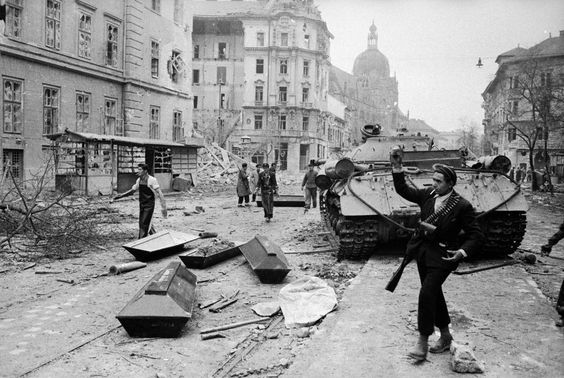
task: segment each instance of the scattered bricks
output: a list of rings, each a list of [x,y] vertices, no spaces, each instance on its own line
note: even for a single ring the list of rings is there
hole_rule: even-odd
[[[450,349],[451,355],[451,368],[454,372],[463,373],[483,373],[484,369],[483,364],[478,361],[471,350],[468,346],[461,345],[453,342]]]
[[[266,334],[266,338],[269,339],[277,339],[279,336],[279,332],[270,332]]]

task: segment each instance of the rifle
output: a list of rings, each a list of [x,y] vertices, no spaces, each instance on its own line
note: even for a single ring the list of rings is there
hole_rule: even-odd
[[[392,292],[394,292],[394,291],[398,284],[405,268],[414,257],[412,254],[408,254],[406,253],[401,263],[401,264],[395,272],[385,287],[385,290]]]

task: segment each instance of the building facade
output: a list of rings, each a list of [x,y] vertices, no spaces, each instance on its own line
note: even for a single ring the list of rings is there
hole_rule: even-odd
[[[360,129],[367,124],[381,124],[383,135],[395,135],[397,130],[407,126],[405,117],[403,117],[398,107],[398,83],[396,77],[390,77],[390,71],[388,59],[378,48],[378,37],[376,25],[372,24],[369,29],[367,49],[356,57],[351,74],[335,66],[331,67],[329,83],[330,94],[346,104],[351,113],[352,144],[358,144],[361,140]]]
[[[512,162],[513,166],[519,166],[524,169],[530,169],[529,146],[520,136],[520,130],[524,130],[527,138],[531,139],[536,138],[533,160],[536,169],[542,169],[545,165],[545,157],[543,151],[546,142],[551,173],[560,179],[564,178],[564,69],[564,31],[560,31],[560,36],[551,37],[528,49],[519,47],[506,52],[497,57],[498,68],[494,77],[483,93],[485,154],[501,154],[507,156]],[[540,105],[532,94],[549,94],[552,98],[550,105],[552,120],[545,125],[539,117],[539,111],[532,109]]]
[[[192,119],[192,101],[190,81],[192,46],[191,34],[192,20],[191,1],[132,0],[114,1],[88,0],[5,0],[0,27],[0,73],[3,86],[0,148],[3,168],[9,164],[14,175],[24,181],[48,159],[51,142],[69,131],[75,135],[73,155],[65,157],[78,163],[67,166],[67,171],[79,176],[90,173],[91,189],[105,193],[119,186],[118,174],[131,175],[138,162],[148,163],[156,173],[161,173],[170,178],[174,169],[183,174],[195,168],[196,146],[184,137],[191,135]],[[100,142],[112,147],[99,149]],[[116,136],[121,139],[112,141],[108,136]],[[169,181],[164,180],[163,187],[169,187]],[[122,176],[124,182],[132,181]],[[96,181],[95,176],[105,177]]]
[[[305,168],[309,159],[326,158],[330,144],[328,134],[331,130],[346,127],[328,110],[329,56],[331,34],[312,0],[271,0],[267,1],[194,1],[194,50],[193,73],[194,117],[195,127],[201,134],[240,155],[249,156],[255,163],[276,162],[280,170],[298,171]]]

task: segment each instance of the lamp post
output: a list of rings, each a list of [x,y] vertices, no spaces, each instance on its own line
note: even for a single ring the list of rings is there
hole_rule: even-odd
[[[220,146],[224,148],[224,142],[222,141],[223,137],[223,121],[221,117],[222,105],[223,107],[222,98],[222,87],[224,84],[222,80],[219,80],[218,83],[218,136],[218,141]]]

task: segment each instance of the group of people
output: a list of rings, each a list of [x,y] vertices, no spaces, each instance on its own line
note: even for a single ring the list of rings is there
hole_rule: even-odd
[[[419,337],[413,349],[407,354],[417,361],[425,361],[428,353],[441,353],[449,350],[453,339],[449,326],[451,321],[442,288],[443,284],[451,273],[456,269],[461,261],[476,254],[484,240],[484,235],[476,220],[476,216],[472,204],[461,196],[454,190],[457,180],[456,171],[451,167],[440,164],[433,165],[432,186],[420,189],[407,185],[402,164],[402,154],[400,149],[391,152],[390,158],[393,180],[396,192],[405,199],[420,205],[420,226],[413,234],[406,247],[406,255],[413,257],[417,264],[421,285],[419,292],[417,318]],[[247,172],[248,165],[244,163],[239,173],[237,186],[238,206],[248,205],[251,193],[254,201],[260,189],[266,223],[272,219],[274,197],[278,191],[275,169],[267,163],[257,164],[255,172]],[[114,197],[111,201],[132,194],[138,190],[140,211],[139,222],[139,239],[153,233],[151,221],[156,198],[160,198],[163,217],[167,215],[165,200],[156,179],[148,174],[148,166],[140,163],[138,173],[138,179],[131,189]],[[302,182],[305,199],[305,213],[312,205],[315,209],[317,190],[315,185],[316,169],[311,161]],[[542,255],[549,255],[553,246],[564,238],[564,221],[559,230],[541,249]],[[564,317],[564,283],[563,281],[556,307],[562,318],[557,325],[562,326]],[[436,326],[441,334],[433,345],[429,347],[429,338],[434,332]]]

